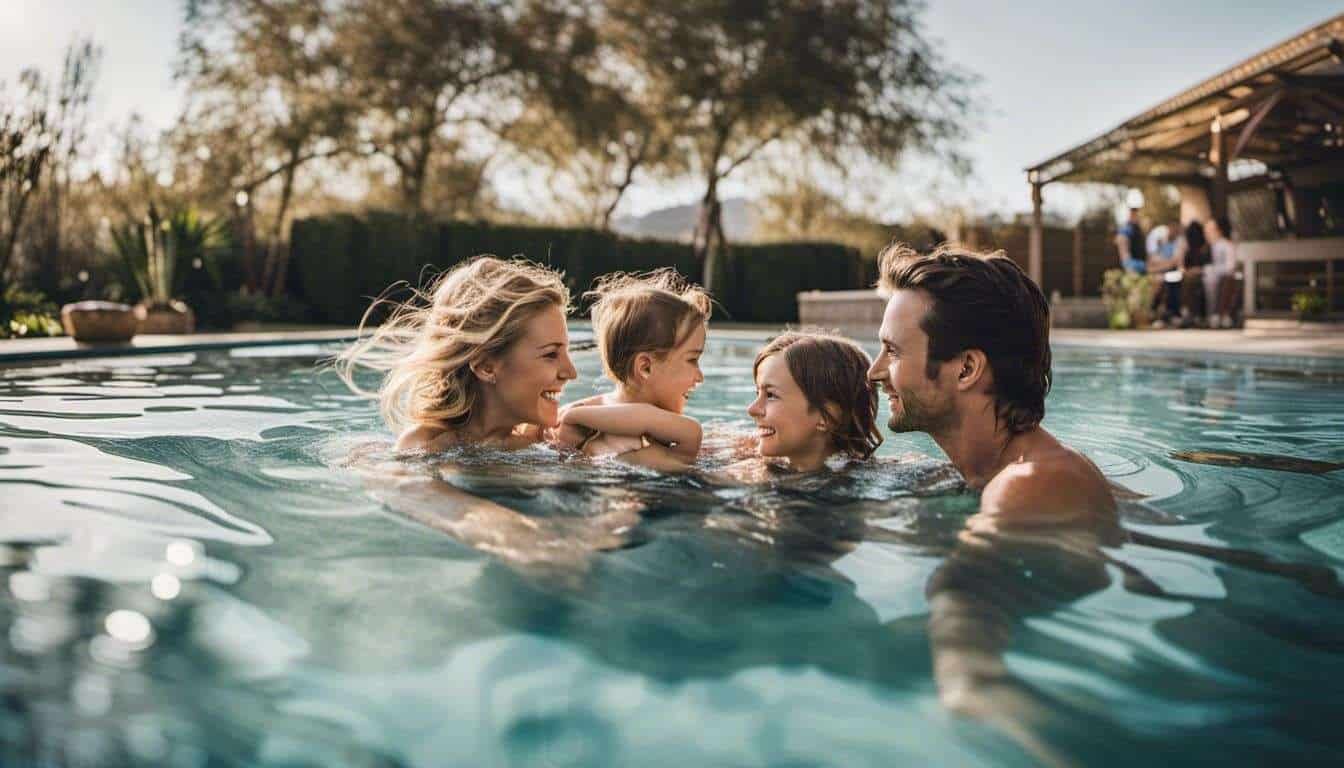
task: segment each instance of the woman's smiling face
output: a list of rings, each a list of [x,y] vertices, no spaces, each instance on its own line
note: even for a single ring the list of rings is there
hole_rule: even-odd
[[[495,389],[499,402],[514,421],[550,427],[558,425],[558,398],[566,383],[578,375],[569,355],[567,330],[564,313],[558,306],[549,306],[528,320],[522,337],[510,345],[497,359],[497,375]]]
[[[783,354],[771,354],[761,361],[755,372],[757,395],[746,411],[756,424],[760,451],[761,456],[787,458],[796,469],[807,470],[818,468],[831,452],[829,431],[825,427],[823,414],[811,405],[790,372]]]

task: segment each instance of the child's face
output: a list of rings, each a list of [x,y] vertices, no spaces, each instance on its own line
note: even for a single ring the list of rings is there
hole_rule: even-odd
[[[793,464],[807,468],[822,461],[830,454],[829,431],[824,428],[823,414],[811,406],[790,372],[782,354],[771,354],[762,361],[756,372],[757,397],[749,406],[747,412],[756,423],[759,441],[759,451],[762,456],[787,458]]]
[[[661,356],[652,355],[650,371],[645,383],[651,404],[675,413],[682,413],[691,393],[704,378],[699,366],[699,361],[704,349],[707,330],[705,324],[698,324],[682,344]]]
[[[567,328],[564,315],[559,307],[551,306],[540,312],[528,321],[523,336],[507,348],[497,361],[497,375],[494,390],[500,403],[517,423],[537,424],[546,427],[553,427],[559,424],[558,398],[566,383],[576,377],[577,372],[569,356]]]

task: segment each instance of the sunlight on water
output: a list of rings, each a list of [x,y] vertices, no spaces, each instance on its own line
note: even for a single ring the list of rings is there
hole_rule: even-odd
[[[0,688],[0,743],[5,764],[154,765],[1034,765],[1046,755],[1086,765],[1326,762],[1342,746],[1329,712],[1344,711],[1344,472],[1344,375],[1069,351],[1059,353],[1047,424],[1134,496],[1122,502],[1125,529],[986,534],[966,530],[977,503],[926,436],[889,436],[874,463],[743,487],[721,476],[746,422],[754,344],[711,339],[690,412],[708,426],[698,469],[680,479],[538,447],[512,453],[469,449],[432,457],[397,457],[371,403],[350,395],[332,373],[314,366],[334,348],[309,344],[0,367]],[[584,352],[566,401],[605,389],[595,354]],[[995,713],[984,722],[950,715],[940,702],[935,653],[947,702],[966,694]],[[973,692],[948,686],[964,669],[1002,670]],[[492,503],[467,511],[461,491]]]

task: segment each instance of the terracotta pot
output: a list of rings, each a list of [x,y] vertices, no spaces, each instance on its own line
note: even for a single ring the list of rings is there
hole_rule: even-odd
[[[127,342],[136,334],[139,321],[132,307],[124,304],[102,301],[83,301],[64,305],[61,310],[61,321],[66,333],[78,342]]]
[[[151,304],[144,302],[136,306],[134,311],[139,320],[138,334],[167,334],[182,335],[194,332],[195,323],[194,312],[181,300],[174,300],[166,304]]]

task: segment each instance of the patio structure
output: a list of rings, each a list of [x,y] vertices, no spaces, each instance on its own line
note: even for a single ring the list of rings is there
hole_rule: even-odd
[[[1182,221],[1226,215],[1231,219],[1245,273],[1245,308],[1247,316],[1287,311],[1292,292],[1309,286],[1325,296],[1329,312],[1340,313],[1344,299],[1336,280],[1344,258],[1344,17],[1343,13],[1191,87],[1097,137],[1026,169],[1033,203],[1028,263],[1030,275],[1040,283],[1045,259],[1042,218],[1043,188],[1056,182],[1163,183],[1180,190]]]

